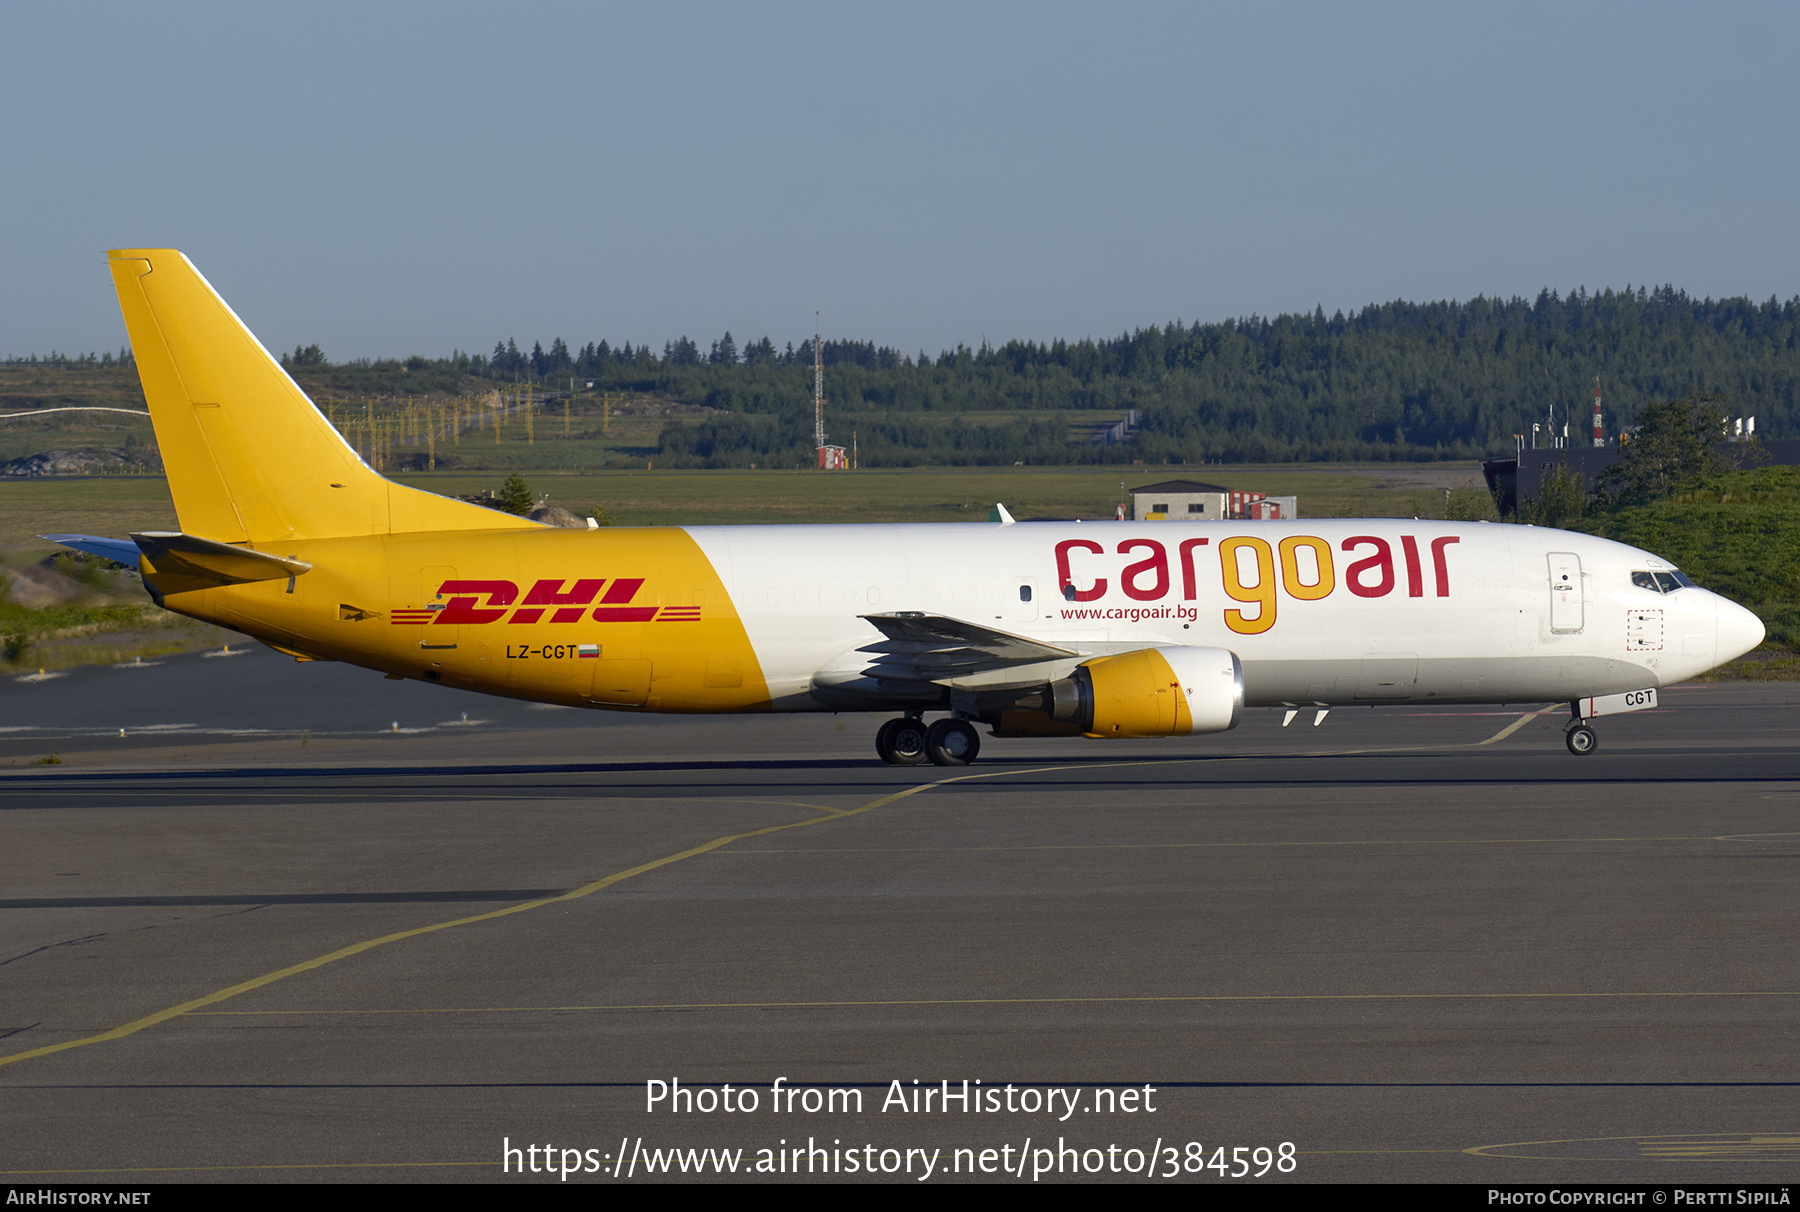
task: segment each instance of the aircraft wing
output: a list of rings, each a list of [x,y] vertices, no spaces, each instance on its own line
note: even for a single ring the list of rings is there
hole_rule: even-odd
[[[864,675],[885,680],[925,682],[940,682],[998,669],[1081,656],[1074,651],[956,619],[919,612],[898,612],[860,616],[881,631],[885,639],[857,650],[875,655]]]

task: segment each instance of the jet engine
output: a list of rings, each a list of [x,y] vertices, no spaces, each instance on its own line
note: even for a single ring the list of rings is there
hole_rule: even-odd
[[[1244,705],[1244,684],[1241,663],[1230,650],[1200,647],[1159,647],[1086,661],[1069,677],[1053,683],[1001,712],[994,735],[1081,735],[1116,738],[1199,734],[1225,731],[1238,725]]]

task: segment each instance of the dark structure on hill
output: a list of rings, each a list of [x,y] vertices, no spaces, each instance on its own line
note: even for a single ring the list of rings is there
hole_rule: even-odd
[[[1581,446],[1558,449],[1528,449],[1511,458],[1483,460],[1482,467],[1487,486],[1502,518],[1518,513],[1520,504],[1535,498],[1545,482],[1561,468],[1566,468],[1580,476],[1586,491],[1592,492],[1599,476],[1607,467],[1623,458],[1627,451],[1614,444],[1604,447]],[[1800,438],[1759,442],[1771,465],[1800,466]]]

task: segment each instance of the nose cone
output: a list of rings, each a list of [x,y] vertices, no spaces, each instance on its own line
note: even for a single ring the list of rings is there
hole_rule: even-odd
[[[1717,615],[1717,639],[1716,660],[1720,663],[1735,659],[1762,644],[1766,634],[1764,625],[1754,613],[1724,598],[1715,596]]]

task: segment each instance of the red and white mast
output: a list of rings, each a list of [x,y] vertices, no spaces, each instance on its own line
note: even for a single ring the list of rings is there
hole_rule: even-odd
[[[822,365],[822,335],[816,331],[814,347],[815,357],[815,447],[820,451],[821,457],[820,467],[824,467],[823,450],[826,445],[826,432],[824,428],[823,415],[824,403]]]
[[[1594,401],[1592,444],[1595,448],[1604,447],[1605,443],[1602,428],[1602,401],[1600,381],[1597,376]]]

